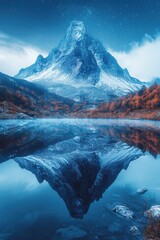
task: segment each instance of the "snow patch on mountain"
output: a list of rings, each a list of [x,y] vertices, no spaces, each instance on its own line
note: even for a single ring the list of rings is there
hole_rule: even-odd
[[[64,38],[60,43],[58,47],[53,49],[45,59],[42,55],[39,56],[34,64],[27,68],[20,70],[16,77],[20,78],[24,78],[29,81],[38,83],[57,93],[63,96],[79,100],[86,98],[89,101],[99,101],[108,100],[115,97],[124,95],[130,92],[137,91],[142,87],[142,83],[138,80],[130,76],[127,69],[122,69],[114,57],[108,52],[106,50],[101,42],[89,35],[86,28],[82,22],[78,21],[72,21]]]

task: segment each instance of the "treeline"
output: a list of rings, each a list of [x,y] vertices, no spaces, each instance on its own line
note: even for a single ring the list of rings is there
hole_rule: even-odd
[[[101,104],[99,109],[100,111],[113,112],[119,112],[128,111],[128,112],[137,110],[142,109],[150,110],[160,108],[160,85],[159,87],[156,83],[149,88],[144,88],[135,94],[130,94],[124,97],[118,99],[112,102],[107,103],[103,103]]]
[[[38,118],[47,117],[59,117],[64,116],[62,117],[68,116],[68,113],[70,113],[74,107],[74,101],[59,96],[53,93],[51,93],[39,86],[24,80],[16,79],[0,73],[0,119],[11,118],[15,118],[19,115],[25,117],[40,117]]]
[[[152,110],[150,109],[160,108],[160,85],[159,87],[156,83],[149,88],[144,88],[135,94],[129,94],[128,96],[120,98],[115,101],[101,104],[100,109],[100,110],[105,111],[115,112],[128,111],[132,111],[141,109]]]
[[[131,115],[131,113],[133,118],[133,113],[142,111],[146,113],[150,111],[153,112],[153,110],[159,111],[160,109],[160,86],[156,84],[155,84],[148,88],[145,88],[145,87],[136,93],[132,93],[128,95],[115,100],[115,101],[110,102],[106,103],[102,103],[99,108],[89,111],[88,114],[89,117],[127,117],[127,115]],[[147,118],[147,117],[148,116],[144,117]]]

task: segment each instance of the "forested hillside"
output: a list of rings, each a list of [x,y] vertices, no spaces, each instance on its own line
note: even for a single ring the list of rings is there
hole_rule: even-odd
[[[132,118],[153,119],[160,119],[160,86],[156,84],[155,84],[148,88],[144,88],[138,92],[134,94],[133,93],[121,98],[111,102],[107,103],[102,103],[99,108],[89,111],[87,115],[89,117],[116,118]]]

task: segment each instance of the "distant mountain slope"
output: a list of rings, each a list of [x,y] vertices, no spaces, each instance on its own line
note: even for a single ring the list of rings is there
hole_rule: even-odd
[[[100,117],[105,118],[127,118],[138,119],[136,118],[145,119],[149,119],[160,120],[160,86],[156,84],[155,84],[151,86],[152,87],[142,89],[142,90],[136,93],[131,94],[125,97],[123,97],[115,101],[110,102],[101,104],[100,107],[94,110],[89,111],[87,114],[88,117],[92,117],[96,118]]]
[[[1,73],[0,74],[0,119],[13,118],[25,118],[32,117],[37,118],[62,117],[67,117],[100,118],[98,117],[107,118],[130,118],[135,119],[139,118],[150,119],[160,119],[160,86],[156,85],[156,84],[149,88],[145,88],[140,91],[136,93],[129,94],[128,96],[122,97],[108,103],[94,104],[94,105],[84,101],[80,103],[77,103],[72,100],[59,96],[53,93],[49,92],[37,84],[31,83],[27,81],[10,77]]]
[[[157,78],[153,79],[150,83],[149,81],[150,86],[154,84],[160,85],[160,78]]]
[[[16,118],[37,117],[41,117],[54,116],[52,117],[64,116],[70,112],[73,106],[74,102],[65,98],[64,98],[52,93],[50,93],[39,86],[24,80],[16,79],[0,73],[0,118]]]
[[[90,102],[101,101],[107,101],[114,98],[137,90],[141,88],[143,84],[138,80],[130,76],[127,69],[122,69],[114,57],[108,52],[107,52],[102,43],[89,35],[83,22],[73,21],[70,25],[64,38],[60,43],[58,47],[53,49],[46,58],[40,55],[34,64],[29,67],[20,70],[16,77],[25,79],[29,81],[39,83],[59,95],[67,97],[76,100],[85,100]]]

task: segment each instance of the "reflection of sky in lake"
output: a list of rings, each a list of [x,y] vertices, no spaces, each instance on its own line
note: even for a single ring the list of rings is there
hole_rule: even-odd
[[[144,228],[143,221],[138,220],[143,217],[143,212],[148,209],[153,205],[159,203],[160,191],[160,181],[159,177],[160,161],[160,154],[155,158],[147,152],[146,154],[131,162],[126,170],[122,170],[110,187],[104,192],[103,197],[98,201],[92,203],[89,210],[83,219],[77,219],[71,218],[63,200],[49,185],[46,181],[40,184],[38,182],[35,176],[29,171],[20,168],[14,160],[11,160],[1,163],[0,168],[0,234],[0,239],[19,240],[61,240],[55,236],[56,230],[61,227],[75,226],[79,228],[84,229],[87,233],[87,237],[83,237],[79,239],[104,239],[115,239],[119,240],[123,239],[138,239],[130,235],[129,231],[129,227],[136,224],[142,233]],[[128,221],[125,220],[112,213],[111,208],[116,204],[125,204],[134,211],[137,218],[134,222]],[[136,189],[146,187],[150,190],[145,195],[136,195]]]

